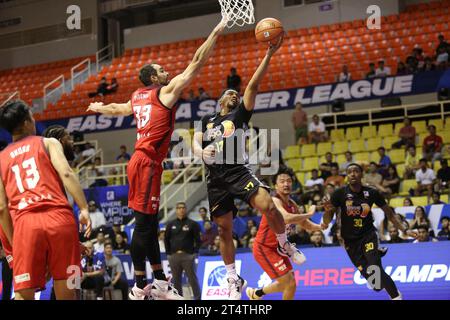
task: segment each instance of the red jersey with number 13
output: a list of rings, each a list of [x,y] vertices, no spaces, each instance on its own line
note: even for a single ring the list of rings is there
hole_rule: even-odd
[[[131,103],[137,127],[137,140],[135,146],[135,151],[141,151],[154,160],[158,162],[162,162],[166,158],[170,143],[175,121],[176,105],[171,109],[166,107],[159,99],[159,93],[162,86],[148,86],[150,87],[141,88],[137,90],[132,94]]]
[[[1,176],[5,189],[8,200],[8,208],[14,223],[21,215],[32,213],[34,214],[47,212],[56,209],[67,209],[68,214],[73,215],[71,207],[68,202],[61,179],[52,164],[47,150],[44,144],[44,137],[34,136],[29,136],[12,143],[0,153],[0,168]]]

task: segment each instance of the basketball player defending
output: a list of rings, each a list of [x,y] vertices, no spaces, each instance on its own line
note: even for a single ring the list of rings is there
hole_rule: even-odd
[[[185,88],[190,85],[210,56],[220,33],[224,30],[227,21],[223,20],[215,28],[195,54],[193,59],[184,72],[169,81],[169,74],[159,64],[150,64],[143,67],[140,71],[139,78],[145,87],[135,91],[128,103],[103,105],[102,103],[92,103],[87,110],[105,114],[116,115],[129,115],[134,114],[137,126],[137,140],[134,153],[128,165],[127,170],[129,185],[128,206],[133,209],[136,223],[131,245],[131,254],[136,276],[136,283],[130,293],[130,300],[142,300],[150,298],[169,300],[178,300],[182,298],[167,280],[162,268],[158,238],[158,220],[160,189],[162,170],[162,162],[166,156],[174,127],[177,102]],[[147,257],[150,262],[155,279],[152,285],[147,285],[145,263]]]
[[[274,282],[260,289],[247,288],[246,293],[250,300],[260,300],[264,295],[278,292],[282,292],[282,296],[283,300],[293,300],[296,289],[296,283],[291,263],[287,257],[280,255],[277,250],[277,241],[275,233],[270,228],[266,216],[263,216],[257,233],[253,248],[253,255],[258,263]],[[310,221],[308,218],[312,217],[315,211],[315,206],[312,206],[307,214],[300,214],[298,206],[290,197],[294,175],[292,169],[282,166],[273,178],[276,194],[272,198],[275,205],[278,210],[282,215],[286,226],[286,232],[293,228],[298,224],[307,231],[312,231],[321,230],[321,226]]]
[[[237,212],[234,202],[234,197],[241,198],[266,216],[270,228],[275,232],[278,241],[280,254],[292,258],[295,263],[302,264],[305,260],[304,255],[293,245],[287,241],[283,217],[277,209],[270,196],[268,187],[263,185],[252,173],[246,164],[245,145],[245,134],[237,134],[248,128],[248,124],[254,109],[258,87],[267,71],[271,58],[280,47],[283,41],[282,35],[276,45],[270,45],[266,55],[250,81],[244,93],[243,101],[241,103],[239,93],[230,89],[225,91],[219,100],[221,110],[217,113],[203,117],[201,121],[201,128],[197,128],[194,138],[194,152],[197,157],[202,158],[206,165],[208,173],[207,186],[211,216],[219,227],[220,245],[220,251],[226,267],[229,287],[229,300],[241,300],[242,292],[247,282],[237,274],[235,266],[235,249],[232,236],[233,219]],[[227,149],[227,145],[231,145],[233,149],[238,146],[236,151]]]
[[[8,103],[0,109],[0,126],[6,129],[12,136],[13,142],[0,153],[0,224],[9,243],[12,243],[14,264],[13,269],[15,296],[17,300],[32,300],[36,291],[45,287],[47,270],[53,276],[56,299],[71,300],[76,298],[75,286],[71,289],[66,281],[73,275],[73,267],[80,267],[80,250],[76,220],[67,199],[64,188],[72,195],[80,210],[79,222],[87,226],[86,232],[90,232],[90,221],[86,199],[77,177],[65,158],[61,144],[55,139],[49,139],[36,136],[35,122],[28,106],[23,101],[14,101]]]
[[[392,300],[402,300],[402,296],[391,277],[387,274],[382,266],[381,258],[382,254],[378,249],[378,245],[379,241],[374,224],[373,215],[371,209],[374,203],[383,210],[385,215],[394,225],[405,234],[412,237],[417,237],[416,233],[403,224],[386,202],[384,198],[376,189],[362,185],[362,178],[363,172],[362,168],[359,164],[353,163],[346,168],[348,184],[338,189],[331,195],[331,199],[327,199],[324,203],[325,211],[323,218],[323,229],[327,228],[337,210],[340,209],[340,215],[341,235],[344,241],[345,249],[350,259],[354,265],[367,280],[370,287],[376,291],[386,290]]]

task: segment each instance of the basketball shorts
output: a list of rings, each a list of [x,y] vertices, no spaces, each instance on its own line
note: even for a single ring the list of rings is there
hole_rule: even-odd
[[[141,153],[134,153],[127,166],[127,173],[129,182],[128,205],[133,210],[146,214],[157,214],[159,210],[161,179],[163,170],[161,163],[153,160],[147,156]]]
[[[0,239],[1,245],[6,256],[6,259],[11,269],[13,267],[12,262],[13,262],[12,257],[12,248],[6,236],[1,227],[0,228]]]
[[[344,240],[345,248],[347,253],[355,267],[359,269],[360,271],[368,267],[368,261],[373,261],[371,255],[379,255],[378,246],[378,239],[377,235],[375,231],[370,231],[362,236],[361,238],[349,240]]]
[[[217,166],[208,168],[207,185],[207,189],[211,216],[214,217],[220,216],[232,211],[235,217],[237,210],[233,199],[238,198],[250,204],[250,200],[260,187],[266,188],[270,193],[270,188],[266,186],[254,176],[250,169],[244,165],[228,166]]]
[[[41,289],[45,288],[47,270],[54,280],[65,280],[74,275],[74,268],[80,268],[80,263],[81,257],[77,226],[72,212],[67,210],[60,209],[56,209],[48,212],[26,214],[18,218],[14,225],[13,248],[14,265],[13,270],[15,292],[26,289]]]
[[[283,256],[279,254],[276,247],[272,247],[266,246],[262,244],[255,240],[253,247],[253,254],[256,261],[272,280],[279,278],[285,275],[290,272],[293,268],[291,263],[288,257]]]

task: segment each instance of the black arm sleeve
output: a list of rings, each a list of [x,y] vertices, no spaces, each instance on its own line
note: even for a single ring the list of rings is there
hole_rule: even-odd
[[[372,195],[374,203],[380,208],[387,204],[385,198],[380,194],[378,190],[374,189],[372,191]]]

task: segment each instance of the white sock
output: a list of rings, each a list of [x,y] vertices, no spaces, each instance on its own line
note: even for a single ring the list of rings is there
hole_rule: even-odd
[[[402,295],[400,292],[401,291],[398,291],[399,295],[396,297],[391,299],[394,300],[403,300]]]
[[[277,239],[279,244],[281,245],[279,246],[283,246],[287,241],[287,236],[285,231],[284,233],[280,234],[276,234]]]
[[[231,264],[225,265],[227,272],[227,277],[230,278],[235,279],[233,280],[238,280],[238,276],[236,270],[235,263],[233,263]]]

